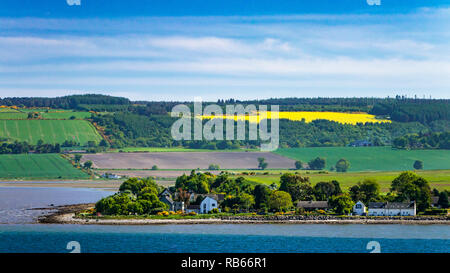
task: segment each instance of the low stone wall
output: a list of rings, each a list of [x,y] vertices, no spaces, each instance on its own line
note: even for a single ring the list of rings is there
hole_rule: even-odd
[[[450,217],[448,216],[389,216],[342,216],[320,215],[280,215],[276,216],[224,216],[219,219],[226,220],[243,220],[256,221],[260,220],[277,221],[313,221],[336,220],[342,221],[367,220],[384,220],[421,221],[450,221]]]

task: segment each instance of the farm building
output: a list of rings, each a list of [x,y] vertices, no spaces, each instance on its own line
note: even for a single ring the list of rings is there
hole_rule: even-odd
[[[358,141],[354,141],[349,144],[349,146],[354,147],[362,147],[373,146],[373,143],[369,141],[365,140],[356,140]]]
[[[328,202],[326,201],[298,201],[297,206],[297,208],[302,208],[306,210],[313,210],[320,209],[325,210],[329,208]]]
[[[400,202],[370,202],[368,208],[368,215],[371,216],[416,216],[416,203],[414,202],[398,203]]]

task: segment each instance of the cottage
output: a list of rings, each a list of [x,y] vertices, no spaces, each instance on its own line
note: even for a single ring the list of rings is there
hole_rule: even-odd
[[[214,209],[218,209],[218,201],[215,199],[211,197],[208,196],[204,198],[200,204],[200,213],[203,214],[211,212]]]
[[[190,196],[190,201],[191,203],[195,202],[200,196],[200,199],[205,199],[203,198],[209,197],[214,199],[218,202],[220,203],[224,200],[225,196],[224,194],[201,194],[191,193]]]
[[[325,210],[329,208],[328,202],[326,201],[298,201],[297,206],[297,208],[302,208],[306,210],[313,210],[320,209]]]
[[[165,195],[172,196],[172,195],[171,191],[167,188],[165,188],[160,194],[160,196]]]
[[[185,211],[185,203],[183,202],[175,201],[172,199],[172,195],[170,191],[166,188],[160,193],[159,197],[160,201],[168,205],[170,211]]]
[[[368,215],[371,216],[416,216],[416,203],[414,202],[401,203],[397,202],[370,202],[368,208]]]
[[[169,210],[173,210],[174,202],[171,197],[170,195],[160,195],[159,200],[160,198],[160,201],[168,205],[169,209]]]
[[[366,215],[367,211],[367,207],[365,206],[363,202],[359,201],[353,206],[353,213],[354,215],[358,215],[363,216],[361,215]]]

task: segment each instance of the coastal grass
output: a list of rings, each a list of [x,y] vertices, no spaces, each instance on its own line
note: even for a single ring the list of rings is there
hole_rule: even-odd
[[[29,179],[33,180],[40,179],[87,179],[91,177],[88,174],[72,166],[69,161],[63,158],[58,154],[19,154],[17,155],[0,155],[0,179],[5,180],[12,179],[16,180],[23,179]]]
[[[337,161],[343,158],[348,160],[350,164],[349,172],[374,171],[386,171],[409,170],[413,170],[413,165],[416,160],[421,160],[424,164],[424,170],[439,170],[448,169],[450,165],[450,150],[406,150],[394,149],[388,146],[381,147],[323,147],[301,148],[282,148],[275,151],[276,154],[290,158],[295,160],[299,160],[305,163],[317,157],[322,157],[326,159],[326,169],[328,169],[336,164]]]
[[[301,175],[309,177],[312,185],[314,185],[320,182],[326,182],[334,180],[339,182],[343,190],[347,190],[352,186],[365,179],[373,179],[380,184],[381,190],[383,192],[388,192],[392,181],[401,173],[400,171],[380,172],[357,172],[347,173],[325,172],[316,172],[298,171]],[[431,188],[435,188],[439,190],[450,190],[450,170],[424,170],[420,171],[414,171],[420,176],[426,179],[429,183]],[[246,180],[267,185],[274,183],[279,184],[280,176],[287,171],[279,171],[278,173],[272,172],[266,175],[259,173],[255,175],[245,175],[237,174],[234,176],[243,176]]]
[[[67,140],[70,140],[78,142],[84,145],[89,141],[93,141],[97,143],[101,142],[101,137],[92,124],[85,120],[0,120],[0,138],[5,138],[14,141],[26,141],[31,144],[36,144],[40,139],[45,143],[52,143],[50,144],[62,143]]]

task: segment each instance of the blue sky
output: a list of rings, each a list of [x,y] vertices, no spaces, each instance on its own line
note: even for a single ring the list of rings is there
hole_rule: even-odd
[[[369,6],[365,0],[270,1],[266,0],[205,0],[125,1],[81,0],[79,5],[70,5],[64,0],[2,0],[0,4],[0,97],[13,96],[58,96],[77,93],[101,93],[128,97],[134,100],[191,100],[195,97],[211,100],[231,98],[246,99],[277,97],[312,97],[323,96],[342,97],[365,96],[383,97],[401,94],[450,99],[450,1],[381,0],[381,6]]]

